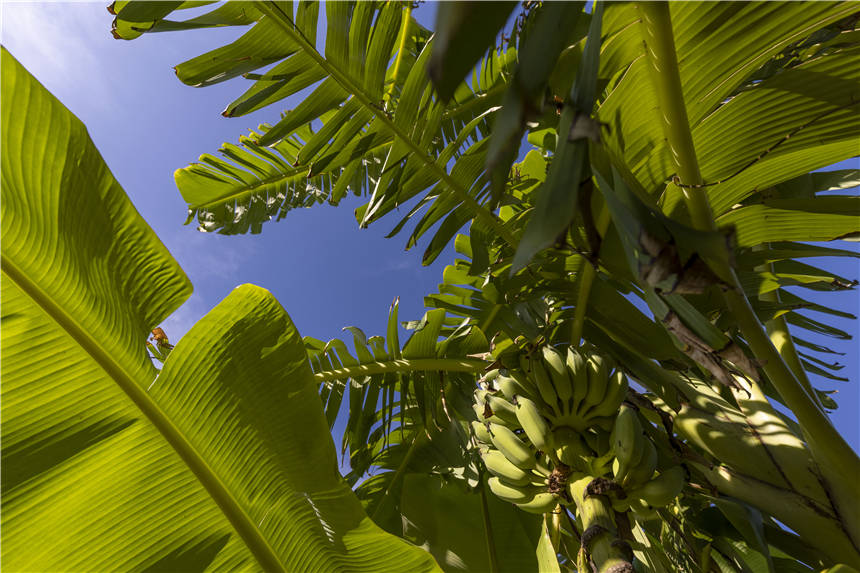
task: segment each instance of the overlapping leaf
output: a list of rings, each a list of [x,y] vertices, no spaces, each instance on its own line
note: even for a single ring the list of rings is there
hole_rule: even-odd
[[[851,106],[854,67],[846,62],[853,48],[841,48],[757,83],[754,89],[725,100],[757,70],[787,46],[820,28],[849,16],[853,10],[847,5],[798,3],[779,11],[775,5],[729,4],[672,4],[672,20],[685,99],[705,181],[715,181],[728,177],[813,118],[832,112],[804,129],[732,181],[713,188],[714,197],[731,197],[727,185],[740,189],[762,188],[851,156],[848,141],[856,131]],[[642,53],[631,45],[614,69],[622,74],[600,106],[599,118],[614,125],[606,144],[627,164],[649,193],[660,193],[672,172],[670,157],[662,139],[661,125],[655,113],[656,102]],[[630,30],[637,25],[638,15],[632,5],[609,5],[607,11],[609,21],[607,33],[619,37],[615,42],[635,44],[639,37]],[[800,155],[787,159],[799,137],[807,138],[804,150],[808,157],[799,162]],[[811,82],[803,69],[819,70],[829,81]],[[737,22],[756,30],[754,34],[744,35],[744,41],[738,41]],[[837,90],[820,100],[813,92],[825,85]],[[823,136],[818,153],[811,152],[809,142]],[[677,190],[671,190],[665,209],[676,203]],[[744,122],[733,128],[726,123],[731,116]],[[806,116],[796,116],[800,104]],[[726,208],[740,200],[735,196]],[[722,155],[731,148],[731,158]]]
[[[438,570],[429,554],[380,530],[364,512],[356,497],[337,472],[336,458],[301,339],[285,311],[270,294],[256,286],[241,286],[189,331],[170,354],[157,377],[144,346],[147,334],[191,293],[187,279],[109,172],[82,125],[3,49],[2,186],[2,311],[3,566],[13,570],[70,570],[149,569],[195,571],[214,569],[317,570]]]
[[[469,401],[477,374],[485,367],[481,359],[464,357],[486,352],[489,344],[479,328],[464,326],[439,341],[444,325],[445,312],[442,308],[431,311],[415,326],[415,332],[400,349],[398,333],[398,308],[396,300],[390,311],[387,340],[377,336],[368,338],[358,327],[347,327],[353,336],[354,355],[343,341],[334,339],[326,343],[313,339],[304,340],[319,384],[329,426],[333,426],[345,397],[349,401],[342,443],[342,453],[349,452],[353,481],[363,477],[384,448],[374,449],[376,441],[385,440],[394,427],[405,424],[408,416],[416,427],[434,427],[450,422],[450,408]]]

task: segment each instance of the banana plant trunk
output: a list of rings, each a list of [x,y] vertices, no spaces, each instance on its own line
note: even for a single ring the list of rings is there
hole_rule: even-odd
[[[853,563],[860,561],[860,513],[855,510],[860,494],[860,459],[834,427],[776,349],[754,313],[741,288],[733,269],[724,269],[736,280],[724,294],[726,304],[740,328],[741,333],[773,385],[797,418],[817,467],[822,486],[842,527],[835,536],[823,536],[813,532],[806,537],[836,558]],[[637,7],[641,15],[642,29],[667,142],[677,175],[672,184],[680,186],[693,226],[701,230],[714,230],[716,226],[699,168],[683,95],[668,3],[664,2],[638,2]],[[746,491],[729,480],[716,480],[721,490],[760,506],[762,500],[755,494],[744,495]],[[776,518],[802,526],[805,522],[796,515],[796,508],[786,508],[784,503],[768,504]],[[760,418],[772,417],[768,405],[756,414]],[[758,390],[755,381],[748,381]],[[813,510],[807,509],[811,519]]]

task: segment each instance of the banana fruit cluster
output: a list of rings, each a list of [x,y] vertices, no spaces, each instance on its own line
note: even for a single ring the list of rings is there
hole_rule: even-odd
[[[550,511],[560,504],[569,504],[573,501],[567,487],[573,472],[600,475],[608,471],[611,463],[610,434],[616,413],[627,392],[628,382],[621,370],[613,372],[611,362],[596,354],[585,356],[571,347],[563,354],[551,346],[544,346],[532,357],[521,355],[520,370],[492,371],[484,380],[487,387],[476,390],[474,408],[478,421],[472,422],[474,434],[481,444],[480,453],[486,467],[492,476],[487,483],[495,495],[527,511],[538,513]]]
[[[614,454],[612,469],[614,480],[624,492],[624,496],[614,496],[612,503],[614,510],[621,512],[630,510],[644,518],[653,515],[656,509],[668,505],[681,491],[687,480],[686,473],[682,466],[676,465],[658,471],[658,455],[656,446],[644,431],[636,411],[627,405],[622,405],[616,418],[610,439]]]
[[[480,388],[475,393],[473,432],[480,445],[479,452],[490,477],[487,484],[496,496],[529,512],[542,513],[554,510],[558,504],[569,505],[575,502],[569,484],[584,477],[609,478],[615,484],[609,495],[614,511],[631,511],[644,519],[673,500],[686,482],[685,470],[679,466],[659,468],[657,447],[645,432],[635,409],[623,403],[628,391],[627,377],[607,359],[595,353],[585,353],[569,347],[563,354],[551,346],[543,346],[530,355],[520,355],[519,369],[495,370],[484,377]]]

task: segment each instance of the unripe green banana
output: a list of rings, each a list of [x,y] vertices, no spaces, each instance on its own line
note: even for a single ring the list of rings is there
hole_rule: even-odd
[[[525,386],[516,378],[512,376],[500,376],[493,382],[500,391],[508,400],[513,401],[516,397],[524,395],[530,398],[534,397],[534,389]],[[520,378],[524,378],[522,375]]]
[[[610,416],[596,417],[590,418],[585,422],[588,428],[596,428],[611,432],[613,427],[616,416],[614,414]]]
[[[590,451],[587,444],[583,444],[583,436],[574,428],[567,426],[557,426],[552,429],[553,443],[558,448],[571,444],[585,449],[583,451]]]
[[[552,412],[556,416],[560,416],[560,412],[558,406],[558,398],[546,368],[541,360],[529,360],[522,355],[521,361],[526,362],[526,371],[530,379],[538,390],[541,400]]]
[[[513,464],[522,469],[530,469],[535,467],[536,462],[534,452],[509,428],[500,424],[490,423],[490,429],[493,445]]]
[[[557,398],[561,405],[561,414],[565,415],[570,412],[570,401],[573,395],[573,384],[563,356],[552,346],[547,345],[542,348],[544,362],[552,380]]]
[[[493,494],[505,501],[512,503],[526,503],[531,501],[537,494],[541,493],[541,488],[529,485],[521,486],[517,486],[507,483],[495,475],[488,479],[488,484]]]
[[[546,451],[552,448],[551,433],[551,428],[543,416],[538,406],[531,400],[523,395],[517,398],[517,404],[515,408],[515,413],[519,423],[534,447],[540,451]]]
[[[488,404],[481,402],[480,404],[476,403],[473,403],[472,408],[479,422],[486,423],[508,424],[509,422],[493,414],[491,409]],[[492,415],[486,416],[489,412]]]
[[[686,482],[686,473],[682,466],[674,466],[661,473],[656,477],[635,490],[631,491],[629,495],[643,499],[650,507],[657,508],[665,506],[671,502],[682,490]]]
[[[497,379],[500,375],[500,369],[496,368],[486,373],[480,378],[480,382],[487,384]]]
[[[503,420],[509,427],[516,428],[521,427],[517,417],[517,411],[515,406],[503,398],[492,394],[486,394],[486,401],[495,416]]]
[[[593,428],[584,435],[587,443],[590,449],[596,453],[595,457],[590,463],[590,469],[588,473],[595,476],[603,476],[609,472],[612,466],[614,459],[614,454],[610,440],[610,431],[597,430]]]
[[[577,411],[588,390],[588,373],[584,358],[581,353],[572,347],[568,347],[566,358],[566,363],[573,386],[573,394],[571,407],[571,411]]]
[[[543,478],[548,478],[552,474],[552,470],[549,464],[549,460],[546,455],[540,457],[536,462],[535,466],[532,470],[532,472]]]
[[[608,430],[599,430],[593,428],[583,434],[587,444],[591,450],[595,452],[597,456],[602,456],[608,454],[612,455],[611,434],[611,428]]]
[[[539,400],[540,395],[534,383],[527,374],[528,370],[523,368],[516,370],[509,370],[508,373],[509,377],[513,378],[523,391],[523,393],[527,395],[537,403]],[[525,355],[520,355],[520,360],[521,368],[523,365],[528,366],[528,362]]]
[[[535,477],[530,471],[523,470],[513,464],[499,451],[494,449],[489,450],[481,453],[481,457],[486,467],[490,473],[503,479],[510,484],[519,486],[530,484]]]
[[[523,503],[514,503],[521,509],[531,513],[542,514],[553,510],[558,505],[560,497],[556,494],[546,492],[536,493],[530,501]]]
[[[475,410],[479,420],[484,420],[486,416],[489,412],[486,408],[486,398],[488,391],[482,388],[479,388],[474,390],[473,394],[474,400],[473,410]]]
[[[567,466],[579,471],[588,471],[593,453],[583,439],[582,435],[571,428],[567,427],[558,427],[553,432],[553,441],[556,445],[556,454],[560,462]]]
[[[616,414],[628,391],[628,382],[627,378],[622,371],[617,370],[609,377],[607,390],[600,403],[592,406],[588,411],[584,413],[584,417],[589,420],[613,416]]]
[[[657,467],[658,454],[655,445],[647,436],[643,436],[643,452],[638,461],[629,471],[620,485],[625,488],[636,488],[646,483],[652,478]]]
[[[619,484],[626,483],[630,483],[629,475],[631,470],[636,467],[642,456],[642,452],[637,450],[634,454],[634,457],[624,466],[621,465],[618,458],[614,458],[610,466],[613,476],[613,481]]]
[[[476,421],[472,421],[471,426],[476,437],[478,441],[488,445],[492,443],[492,437],[485,423]]]
[[[586,395],[579,407],[578,412],[579,417],[585,418],[585,413],[594,406],[600,405],[609,386],[608,375],[608,365],[605,359],[598,355],[592,355],[586,360],[588,376],[588,387]]]
[[[620,484],[631,469],[631,465],[641,456],[642,440],[643,440],[642,429],[635,410],[623,404],[616,419],[611,437],[611,441],[617,463],[617,469],[614,463],[615,481]]]

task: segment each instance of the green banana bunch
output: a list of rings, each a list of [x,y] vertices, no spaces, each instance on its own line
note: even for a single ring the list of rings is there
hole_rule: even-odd
[[[538,359],[530,359],[524,353],[520,357],[520,365],[522,369],[528,376],[539,396],[543,405],[547,408],[553,418],[557,418],[561,416],[561,412],[559,408],[558,397],[549,373],[542,360]]]
[[[545,489],[538,485],[518,485],[512,484],[497,476],[493,476],[488,479],[488,484],[493,494],[505,501],[518,504],[522,503],[525,504],[533,501],[536,496],[542,493],[546,493]]]
[[[519,396],[524,396],[536,402],[536,389],[521,372],[513,371],[508,371],[507,375],[501,375],[493,381],[494,386],[499,390],[506,399],[512,402]]]
[[[481,451],[481,457],[487,470],[495,476],[504,480],[508,483],[517,486],[527,485],[536,479],[536,475],[515,465],[502,454],[499,450],[491,449]]]
[[[546,492],[542,492],[535,495],[530,501],[522,503],[515,503],[519,508],[528,512],[533,513],[542,514],[551,511],[559,504],[561,500],[560,496],[554,493]]]
[[[516,411],[513,405],[505,399],[496,396],[488,390],[483,389],[479,389],[474,392],[475,398],[475,402],[472,407],[480,421],[490,422],[503,424],[518,428],[519,424],[517,420]]]
[[[658,508],[666,506],[679,495],[687,481],[685,469],[681,466],[673,466],[647,482],[640,487],[632,490],[628,493],[628,497],[642,500],[651,508]]]
[[[620,485],[625,488],[635,488],[651,480],[657,468],[658,457],[657,450],[653,442],[648,437],[643,435],[643,442],[642,451],[638,460],[629,471]]]
[[[566,365],[570,373],[573,384],[573,394],[571,406],[571,411],[574,412],[578,411],[582,402],[585,397],[588,390],[588,374],[585,359],[580,352],[569,346],[566,356]]]
[[[680,466],[673,466],[638,487],[628,490],[624,499],[612,498],[612,506],[615,511],[622,512],[632,510],[639,520],[644,520],[654,516],[657,509],[667,506],[679,495],[687,481],[685,469]]]
[[[616,418],[610,439],[615,456],[613,464],[613,471],[615,482],[623,486],[630,472],[641,457],[644,447],[644,434],[636,412],[633,408],[623,404]]]
[[[548,345],[542,348],[543,360],[546,369],[549,373],[553,386],[556,399],[556,403],[560,405],[559,413],[563,416],[569,415],[571,411],[571,402],[573,395],[573,382],[571,374],[567,367],[564,357],[556,349]]]
[[[550,511],[558,505],[573,503],[567,496],[567,484],[571,476],[583,473],[600,476],[608,474],[613,458],[614,444],[610,435],[618,408],[627,393],[627,380],[620,371],[612,373],[611,362],[597,355],[583,353],[571,347],[562,352],[548,345],[519,356],[520,370],[492,370],[481,379],[482,388],[475,390],[473,407],[478,420],[472,422],[473,433],[481,446],[479,453],[491,477],[488,483],[491,491],[500,498],[516,504],[524,510],[539,513]],[[655,473],[646,469],[637,472],[637,482],[645,483]],[[639,449],[638,444],[631,444],[630,453]]]
[[[588,472],[591,468],[591,461],[594,457],[594,453],[586,443],[581,434],[572,428],[564,426],[553,429],[553,443],[559,444],[554,452],[559,462],[577,471]]]
[[[587,420],[594,420],[604,418],[614,418],[618,411],[618,409],[626,396],[629,386],[627,378],[620,370],[616,370],[607,380],[606,392],[599,403],[591,405],[587,410],[580,412],[580,415]]]
[[[585,396],[580,403],[576,413],[577,417],[584,421],[585,427],[596,426],[610,429],[615,416],[628,391],[628,382],[626,377],[619,369],[610,374],[611,366],[608,360],[596,355],[592,355],[586,361],[586,367],[588,384]]]

